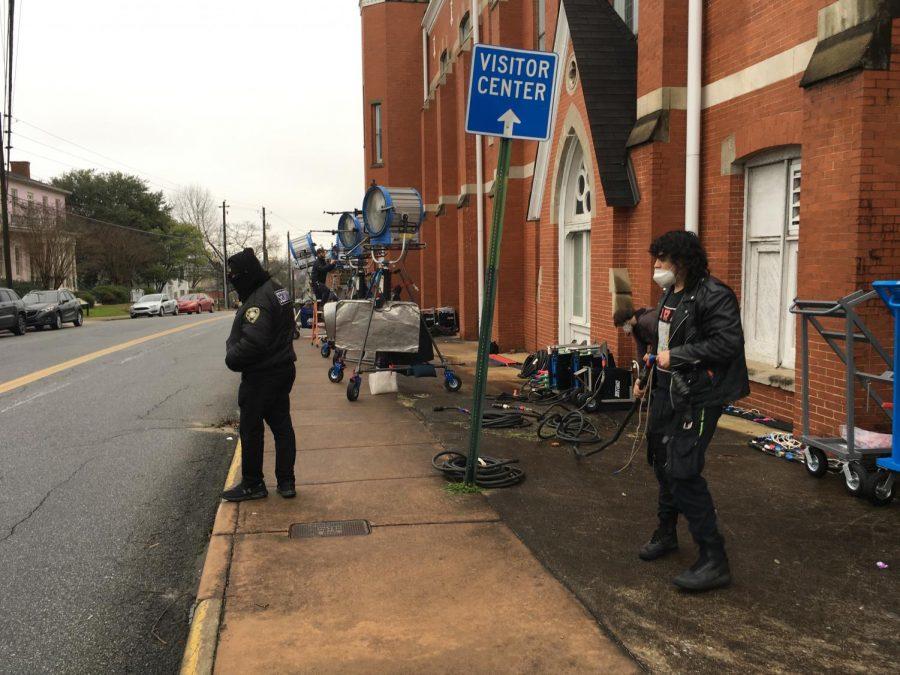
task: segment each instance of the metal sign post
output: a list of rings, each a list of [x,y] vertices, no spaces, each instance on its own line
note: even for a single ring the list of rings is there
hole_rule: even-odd
[[[470,486],[476,482],[476,470],[479,458],[493,319],[499,270],[500,249],[504,219],[512,139],[545,141],[550,137],[556,101],[557,55],[553,53],[528,51],[478,44],[473,49],[466,127],[467,133],[500,137],[490,244],[485,278],[471,414],[470,442],[464,482]]]

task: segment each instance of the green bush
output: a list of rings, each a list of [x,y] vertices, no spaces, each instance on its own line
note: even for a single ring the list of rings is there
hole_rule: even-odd
[[[40,289],[35,283],[29,282],[25,282],[17,281],[13,283],[13,290],[18,294],[20,298],[25,296],[29,292],[33,290],[47,290],[45,289]]]
[[[86,290],[82,290],[75,293],[76,297],[88,303],[89,308],[94,308],[96,303],[96,299],[95,295],[91,292]]]
[[[92,292],[96,301],[102,304],[125,304],[130,302],[130,293],[129,289],[123,286],[107,285],[95,287]]]

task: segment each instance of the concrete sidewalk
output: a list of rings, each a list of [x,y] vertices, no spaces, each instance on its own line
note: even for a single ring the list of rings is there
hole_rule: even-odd
[[[365,381],[359,402],[349,403],[344,386],[327,382],[327,363],[300,340],[297,349],[301,359],[291,404],[298,443],[298,499],[284,500],[275,493],[273,439],[267,435],[265,465],[270,487],[269,499],[220,506],[203,573],[182,672],[537,672],[636,672],[635,662],[605,635],[576,598],[555,579],[505,525],[483,495],[453,495],[444,489],[445,481],[432,470],[431,459],[441,448],[423,422],[393,395],[370,397]],[[364,536],[291,538],[291,524],[354,520],[368,520],[372,533]],[[240,476],[236,462],[231,474]]]

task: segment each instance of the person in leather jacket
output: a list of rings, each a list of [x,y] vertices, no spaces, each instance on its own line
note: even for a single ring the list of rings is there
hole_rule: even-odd
[[[685,516],[691,534],[699,548],[699,558],[692,567],[674,579],[676,585],[688,591],[703,591],[728,585],[731,580],[730,569],[712,498],[702,474],[706,449],[711,441],[724,405],[750,394],[739,305],[733,290],[709,274],[707,255],[696,235],[685,231],[671,231],[651,243],[649,251],[655,259],[654,279],[664,290],[658,306],[658,345],[652,383],[647,437],[649,461],[659,482],[658,528],[639,553],[641,560],[654,560],[678,548],[676,523],[679,512]],[[647,393],[635,384],[635,396],[642,397]]]
[[[326,258],[326,252],[324,248],[318,248],[316,258],[313,264],[311,272],[311,277],[313,284],[313,288],[317,301],[326,302],[330,300],[332,293],[327,284],[327,277],[337,266],[335,262],[329,263]]]
[[[240,412],[240,434],[242,453],[242,481],[222,494],[223,500],[234,501],[264,498],[268,495],[263,476],[264,423],[269,425],[275,439],[277,492],[284,498],[296,497],[294,470],[296,454],[296,442],[290,414],[290,394],[296,375],[293,341],[294,323],[290,294],[264,271],[252,249],[248,248],[228,259],[228,279],[237,292],[242,304],[236,314],[230,334],[226,342],[226,367],[241,374],[238,401]]]

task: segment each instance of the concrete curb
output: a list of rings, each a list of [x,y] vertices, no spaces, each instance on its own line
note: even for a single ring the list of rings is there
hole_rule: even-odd
[[[224,597],[233,549],[234,535],[237,525],[237,504],[220,501],[206,555],[192,615],[192,619],[180,669],[181,675],[210,675],[213,671],[219,630],[221,622]],[[230,468],[225,481],[225,487],[232,485],[237,479],[240,467],[241,443],[238,439]]]

